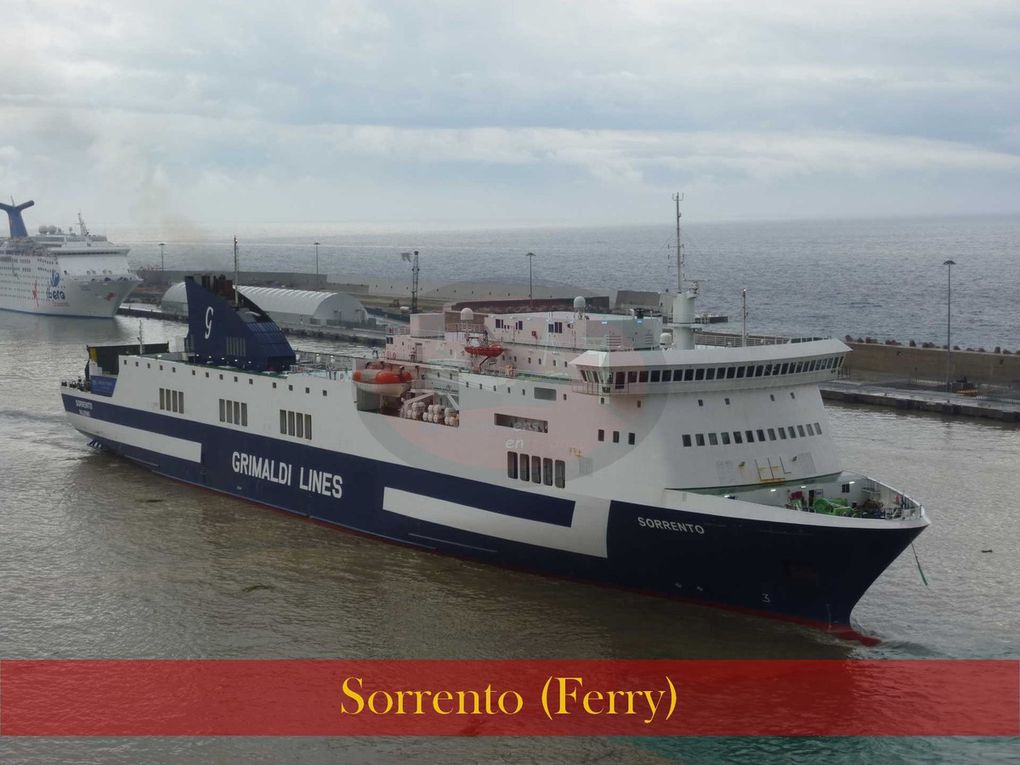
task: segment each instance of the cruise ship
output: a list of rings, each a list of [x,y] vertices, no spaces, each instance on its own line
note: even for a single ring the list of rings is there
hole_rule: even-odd
[[[0,203],[9,218],[10,237],[0,242],[0,309],[51,315],[111,318],[127,296],[141,280],[128,269],[127,248],[110,243],[105,236],[94,235],[89,232],[80,214],[78,218],[78,231],[66,230],[53,226],[39,226],[39,235],[29,236],[22,215],[22,211],[34,205],[32,200],[19,205]]]
[[[868,588],[929,523],[923,506],[904,492],[842,467],[817,385],[838,376],[849,348],[835,339],[720,347],[699,345],[694,320],[695,288],[680,278],[670,324],[659,316],[591,313],[579,297],[571,310],[477,314],[472,310],[413,314],[408,327],[389,333],[384,349],[364,356],[297,352],[269,316],[224,278],[186,281],[189,333],[179,345],[92,346],[85,379],[62,382],[63,406],[71,424],[96,445],[167,477],[394,542],[493,564],[848,630],[853,607]]]

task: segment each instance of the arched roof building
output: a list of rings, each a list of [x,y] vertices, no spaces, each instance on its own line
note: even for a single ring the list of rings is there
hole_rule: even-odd
[[[345,293],[341,293],[246,286],[239,286],[238,290],[270,315],[281,328],[305,328],[329,326],[362,325],[367,321],[367,312],[360,301]],[[187,301],[183,282],[178,282],[166,290],[161,301],[161,311],[177,315],[187,315]]]

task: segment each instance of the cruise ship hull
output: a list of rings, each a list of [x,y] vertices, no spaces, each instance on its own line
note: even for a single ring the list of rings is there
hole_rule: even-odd
[[[100,446],[164,476],[383,539],[482,562],[812,623],[838,629],[848,627],[852,608],[871,584],[926,526],[927,521],[869,524],[856,519],[856,527],[815,522],[794,523],[730,516],[699,510],[699,495],[690,493],[678,509],[562,493],[552,496],[366,457],[117,405],[102,397],[65,387],[62,395],[65,409],[73,425]]]
[[[140,281],[135,276],[114,278],[110,280],[82,281],[63,280],[60,291],[55,292],[39,286],[37,280],[26,287],[25,295],[0,295],[0,309],[24,313],[55,316],[94,318],[112,318],[122,303]]]

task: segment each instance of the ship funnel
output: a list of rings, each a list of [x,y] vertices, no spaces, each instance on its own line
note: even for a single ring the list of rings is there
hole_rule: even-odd
[[[22,215],[22,211],[34,205],[34,201],[31,200],[19,205],[0,203],[0,209],[6,211],[9,219],[10,239],[27,238],[28,234]]]

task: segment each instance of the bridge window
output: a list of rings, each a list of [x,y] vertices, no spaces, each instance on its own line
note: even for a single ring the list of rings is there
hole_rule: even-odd
[[[788,427],[788,432],[791,439],[795,439],[797,437],[795,427],[791,425],[791,426]]]
[[[537,387],[534,388],[534,398],[542,400],[556,400],[556,390],[551,388]]]
[[[723,445],[729,445],[731,442],[730,434],[727,432],[721,432],[721,437]]]
[[[649,378],[649,373],[647,370],[639,371],[639,383],[647,383]]]
[[[694,378],[694,369],[684,369],[684,381],[692,381]]]
[[[771,428],[769,428],[767,432],[768,432],[768,436],[769,440],[774,441],[776,440],[776,436],[775,429]]]
[[[704,434],[699,433],[695,435],[695,441],[696,445],[700,447],[705,445],[705,439]]]
[[[517,454],[514,452],[507,452],[507,477],[513,479],[517,479],[518,475],[517,465],[518,466]]]
[[[695,380],[700,381],[704,379],[705,373],[705,368],[699,368],[695,370]]]
[[[740,379],[744,377],[745,368],[741,366],[736,368],[736,378]]]
[[[798,433],[800,437],[806,437],[804,425],[799,425],[797,426],[798,430]]]
[[[743,444],[743,439],[741,433],[738,431],[733,431],[734,444]]]
[[[542,466],[541,457],[532,455],[531,460],[531,482],[537,484],[542,482],[541,470]]]
[[[520,459],[520,464],[519,462],[520,469],[519,474],[522,481],[530,481],[530,459],[529,455],[523,453],[519,455]]]
[[[631,432],[628,435],[628,444],[631,445],[635,445],[636,441],[636,437],[635,433]]]
[[[691,436],[688,434],[682,434],[682,445],[685,447],[691,447],[692,443]]]
[[[767,439],[765,439],[765,434],[763,430],[764,429],[757,429],[756,432],[757,438],[759,442],[763,442]]]
[[[781,440],[786,440],[787,437],[785,428],[779,425],[778,430],[779,436]]]
[[[745,434],[747,442],[749,443],[753,443],[754,441],[754,435],[752,430],[745,430]]]
[[[713,380],[715,377],[715,368],[709,368],[705,370],[705,380]]]
[[[557,488],[565,488],[565,461],[561,460],[556,460],[554,464],[555,472],[555,484]]]
[[[652,370],[650,374],[650,382],[656,383],[660,382],[660,378],[661,374],[660,370]]]
[[[814,423],[814,424],[816,435],[821,435],[822,431],[819,423],[818,422]]]
[[[598,441],[603,442],[604,442],[605,438],[605,433],[604,429],[599,429],[598,432]]]
[[[543,458],[543,483],[548,486],[553,486],[553,461],[549,458]]]
[[[718,445],[718,439],[717,434],[713,432],[708,434],[708,441],[709,445],[714,446]]]

